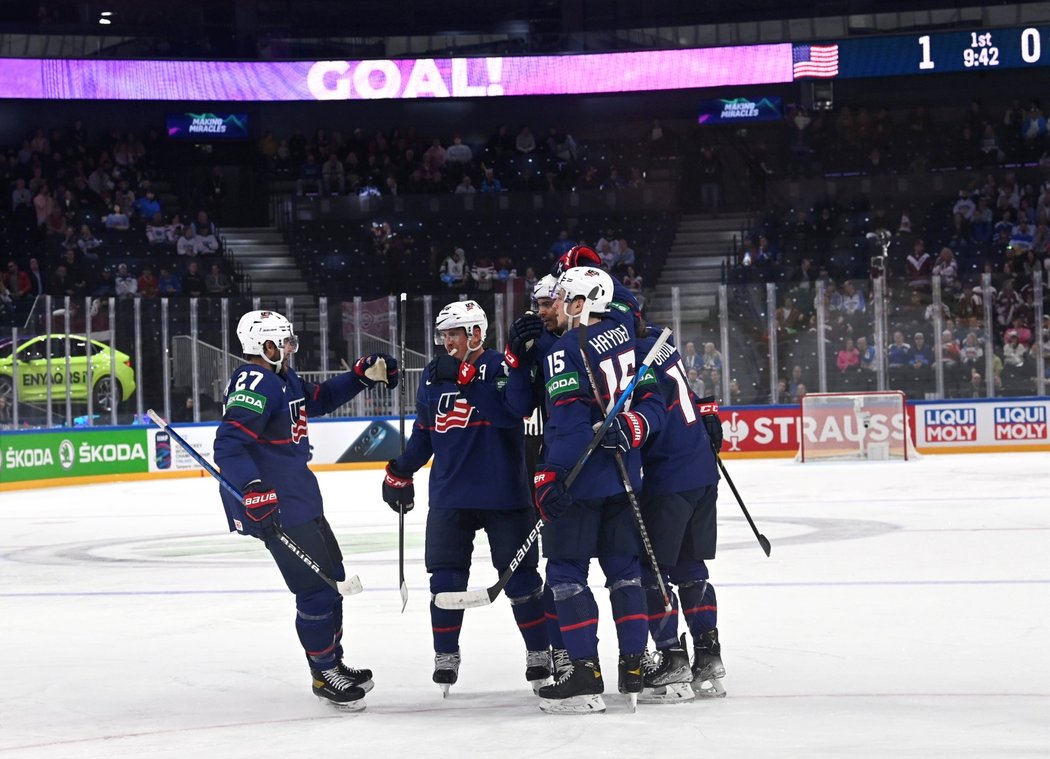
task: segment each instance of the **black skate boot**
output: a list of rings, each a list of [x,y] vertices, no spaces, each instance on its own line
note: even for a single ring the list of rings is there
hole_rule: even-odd
[[[374,686],[373,679],[372,670],[368,669],[357,669],[349,667],[340,662],[336,665],[345,677],[349,678],[354,685],[360,688],[366,693],[372,690]]]
[[[627,704],[630,711],[635,712],[638,696],[644,687],[642,662],[643,654],[620,654],[618,672],[618,690],[627,697]]]
[[[601,713],[605,711],[605,705],[601,695],[605,690],[598,658],[578,658],[570,662],[568,667],[555,683],[539,688],[540,708],[547,713],[561,714]]]
[[[563,648],[552,648],[553,676],[555,680],[560,679],[568,670],[572,663],[567,650]]]
[[[313,681],[313,692],[321,700],[342,711],[359,711],[365,708],[364,696],[365,691],[353,683],[350,678],[342,673],[338,665],[327,670],[311,670]]]
[[[451,685],[456,683],[458,679],[458,673],[461,661],[460,652],[453,653],[435,653],[435,670],[433,676],[433,681],[438,684],[442,691],[443,698],[447,698],[449,691]]]
[[[692,667],[692,688],[696,696],[710,698],[725,697],[726,691],[720,681],[725,675],[725,671],[720,654],[720,646],[717,629],[713,629],[704,633],[698,641],[694,639],[694,659]]]
[[[685,646],[685,635],[683,634],[679,644],[668,648],[658,650],[656,655],[647,664],[644,674],[644,688],[638,699],[642,703],[672,703],[688,701],[695,697],[690,684],[693,678],[688,655]]]
[[[550,684],[552,669],[551,655],[549,649],[539,651],[527,651],[527,667],[525,677],[536,694],[542,686]]]

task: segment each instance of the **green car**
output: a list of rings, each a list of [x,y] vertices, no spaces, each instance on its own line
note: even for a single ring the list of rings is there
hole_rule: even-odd
[[[111,411],[111,393],[114,381],[118,403],[131,397],[136,388],[135,373],[128,355],[96,340],[90,340],[91,367],[90,388],[88,369],[88,339],[79,335],[69,335],[69,382],[66,377],[66,335],[52,334],[50,338],[50,368],[48,360],[48,336],[44,335],[21,340],[13,354],[17,362],[18,402],[35,403],[47,400],[49,370],[51,375],[52,401],[64,401],[68,392],[70,400],[86,402],[90,391],[95,408],[104,411]],[[12,356],[12,341],[0,341],[0,395],[11,400],[15,374]],[[115,355],[115,371],[111,375],[111,354]]]

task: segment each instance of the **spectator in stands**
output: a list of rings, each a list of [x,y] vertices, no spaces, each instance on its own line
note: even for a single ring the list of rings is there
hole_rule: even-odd
[[[134,297],[139,291],[139,281],[129,270],[127,264],[122,262],[117,266],[117,274],[115,278],[115,291],[117,296],[124,298]]]
[[[455,164],[461,167],[465,167],[473,161],[473,154],[472,150],[468,145],[464,144],[460,135],[455,133],[452,143],[446,151],[446,162],[449,164]]]
[[[102,299],[118,295],[111,266],[103,266],[97,273],[91,286],[90,294],[92,298]]]
[[[702,210],[716,214],[721,210],[722,201],[723,170],[721,160],[711,146],[704,146],[701,151],[698,167],[700,176],[701,204]]]
[[[327,194],[344,194],[346,189],[346,173],[344,165],[339,159],[335,152],[331,152],[324,163],[322,169],[322,177],[323,191]]]
[[[7,263],[7,270],[4,278],[6,287],[13,303],[17,303],[31,292],[31,285],[29,277],[26,272],[20,270],[19,266],[15,260],[9,260]]]
[[[205,286],[208,294],[214,296],[223,296],[230,293],[230,284],[229,279],[222,271],[218,263],[212,263],[209,273],[205,278]]]
[[[703,362],[702,357],[697,353],[694,341],[687,341],[684,346],[681,352],[681,358],[686,369],[692,369],[703,370]]]
[[[161,213],[157,212],[150,217],[145,227],[145,232],[147,241],[150,246],[165,245],[169,245],[169,225],[166,224]]]
[[[19,176],[15,181],[15,186],[11,193],[11,205],[12,211],[20,207],[32,208],[32,194],[26,186],[25,180]]]
[[[500,179],[496,177],[492,168],[485,168],[483,178],[479,190],[483,193],[500,193],[506,191]]]
[[[700,376],[699,371],[695,368],[691,368],[687,370],[687,383],[690,389],[698,398],[702,398],[707,395],[704,383]]]
[[[702,377],[708,380],[711,384],[715,384],[715,372],[721,372],[723,364],[722,359],[722,354],[716,349],[714,342],[706,342],[704,345],[704,352],[702,356]]]
[[[114,231],[127,231],[130,227],[130,219],[119,204],[115,204],[112,208],[111,212],[102,219],[104,225],[107,230]]]
[[[205,255],[217,252],[220,247],[220,243],[217,237],[217,227],[210,219],[207,212],[201,210],[198,214],[197,219],[192,226],[195,237],[195,243],[198,255]]]
[[[177,275],[172,272],[165,266],[160,266],[159,275],[157,285],[157,290],[160,297],[167,297],[181,295],[182,291],[181,281]]]
[[[314,153],[310,152],[300,167],[296,188],[298,195],[311,194],[319,194],[322,190],[322,177],[321,168]]]
[[[1009,247],[1013,252],[1022,254],[1032,249],[1034,242],[1034,233],[1026,218],[1020,218],[1019,223],[1012,228],[1009,244]]]
[[[178,240],[183,234],[184,225],[179,214],[174,214],[167,228],[168,243],[174,247],[177,243]]]
[[[902,368],[908,366],[912,346],[904,341],[904,334],[899,330],[895,330],[893,336],[893,342],[887,347],[887,364],[891,369],[898,368]]]
[[[77,246],[81,254],[89,260],[98,260],[99,249],[102,243],[94,234],[88,224],[81,224],[80,231],[77,241]]]
[[[138,292],[141,297],[149,299],[158,297],[159,289],[159,284],[157,280],[153,275],[151,268],[147,266],[143,268],[142,274],[138,277]]]
[[[476,259],[470,270],[470,275],[476,289],[482,292],[488,292],[493,289],[493,285],[497,277],[497,272],[491,259],[487,255],[482,255]]]
[[[29,279],[30,289],[26,297],[33,298],[46,293],[46,287],[44,273],[40,268],[38,259],[35,257],[29,258],[29,268],[26,273]]]
[[[445,258],[441,265],[439,272],[440,279],[449,289],[463,289],[467,282],[467,274],[468,266],[463,248],[456,247],[451,256]]]
[[[983,365],[984,361],[984,352],[982,347],[975,332],[969,331],[959,349],[959,360],[960,364],[963,369],[971,369]]]
[[[873,373],[877,371],[876,360],[876,351],[874,346],[869,346],[866,336],[859,336],[856,340],[856,346],[858,354],[858,368],[863,372],[869,372]]]
[[[932,274],[941,277],[943,291],[955,291],[959,288],[958,271],[958,266],[955,259],[955,255],[950,247],[943,247],[940,252],[937,259],[932,268]]]
[[[535,138],[530,128],[526,124],[518,134],[515,140],[515,148],[518,153],[525,155],[529,154],[535,151],[537,146]]]
[[[914,289],[929,290],[930,286],[930,277],[932,270],[933,262],[930,256],[926,251],[924,242],[921,238],[914,241],[912,253],[907,258],[905,264],[908,286]]]
[[[213,168],[208,180],[205,183],[203,190],[204,201],[207,207],[217,219],[221,220],[221,216],[227,193],[227,187],[222,168],[217,166]]]
[[[475,194],[477,191],[469,174],[464,174],[460,182],[455,188],[454,193],[458,195],[471,194]]]
[[[854,342],[853,338],[847,337],[843,346],[839,351],[837,355],[837,365],[840,372],[844,374],[848,372],[859,370],[860,358],[860,353]]]
[[[993,303],[997,325],[1001,328],[1006,328],[1012,325],[1016,316],[1020,315],[1024,308],[1024,303],[1020,295],[1015,289],[1015,283],[1014,279],[1008,279],[1003,284],[1001,291],[993,297]]]
[[[182,289],[184,294],[193,297],[200,297],[204,295],[206,291],[204,279],[199,270],[198,264],[194,259],[188,263],[186,272],[182,278]]]
[[[188,225],[183,228],[182,236],[179,237],[176,243],[176,251],[178,255],[192,257],[198,255],[199,251],[198,240],[191,225]]]
[[[627,289],[633,294],[638,302],[640,308],[644,309],[645,305],[645,298],[642,291],[643,285],[643,280],[642,276],[637,274],[633,265],[626,266],[626,272],[623,277],[622,282]]]
[[[422,158],[424,171],[429,175],[434,175],[443,171],[447,158],[447,152],[441,144],[440,138],[435,137],[430,146],[423,154]]]
[[[932,350],[926,343],[923,333],[917,332],[914,336],[914,342],[908,356],[908,362],[915,371],[919,372],[919,377],[922,378],[926,372],[932,366],[934,359]]]
[[[799,387],[804,385],[803,371],[801,365],[794,365],[788,378],[788,382],[787,389],[789,396],[797,400],[800,396]]]
[[[783,297],[782,306],[776,310],[777,336],[779,340],[784,340],[795,334],[804,327],[804,317],[800,310],[796,308],[794,298],[789,295]]]

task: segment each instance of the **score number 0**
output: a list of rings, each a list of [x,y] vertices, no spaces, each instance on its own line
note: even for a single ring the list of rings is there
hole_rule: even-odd
[[[1022,31],[1021,38],[1021,58],[1026,63],[1037,63],[1041,56],[1041,42],[1038,29],[1032,28],[1027,28]],[[935,68],[935,63],[931,57],[930,35],[923,35],[918,40],[921,50],[922,56],[919,66],[919,70],[931,70]]]

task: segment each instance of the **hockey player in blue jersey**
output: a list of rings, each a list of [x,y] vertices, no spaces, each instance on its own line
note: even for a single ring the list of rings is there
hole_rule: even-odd
[[[488,323],[484,310],[473,300],[446,305],[436,318],[436,339],[446,350],[427,367],[427,381],[418,388],[416,420],[404,453],[388,463],[383,485],[383,498],[395,511],[412,509],[414,498],[413,474],[434,457],[429,479],[429,507],[426,526],[425,561],[432,593],[467,590],[474,536],[482,528],[487,534],[493,565],[501,574],[509,565],[535,523],[523,450],[524,429],[523,416],[506,410],[500,391],[507,380],[501,353],[484,347]],[[526,679],[536,688],[549,680],[551,668],[542,597],[543,583],[537,570],[538,553],[534,545],[506,585],[506,593],[526,648]],[[447,696],[449,687],[457,682],[461,659],[459,640],[464,611],[441,609],[430,603],[435,659],[433,679]]]
[[[274,311],[251,311],[240,318],[236,333],[247,361],[233,372],[224,392],[224,412],[214,443],[214,459],[225,477],[245,495],[242,502],[220,488],[220,494],[231,530],[263,540],[297,603],[296,629],[313,677],[313,692],[321,699],[348,711],[364,709],[364,694],[373,687],[371,670],[347,668],[342,662],[342,597],[275,538],[274,527],[279,526],[320,565],[330,578],[346,579],[339,546],[323,513],[322,499],[316,478],[307,466],[310,456],[307,418],[331,412],[365,389],[383,383],[392,388],[398,383],[398,364],[390,355],[374,354],[358,359],[351,371],[319,384],[302,381],[288,364],[288,358],[299,346],[290,321]]]
[[[561,335],[541,359],[548,413],[542,463],[534,476],[535,502],[546,524],[543,535],[547,580],[554,597],[560,631],[571,662],[554,684],[540,689],[542,710],[552,713],[586,713],[604,711],[602,675],[597,653],[597,606],[587,583],[589,560],[597,557],[606,577],[620,649],[619,690],[634,695],[642,689],[641,661],[646,642],[648,617],[639,561],[641,540],[612,451],[602,448],[594,452],[568,491],[564,480],[593,437],[593,426],[604,418],[604,410],[598,406],[581,357],[577,329],[586,329],[589,359],[601,383],[598,394],[606,400],[614,399],[631,380],[636,363],[634,339],[624,324],[608,315],[614,288],[610,275],[594,267],[575,267],[559,277],[555,307]],[[619,413],[603,443],[624,453],[632,487],[640,487],[640,448],[650,432],[658,430],[665,411],[663,399],[646,389],[655,383],[640,384],[634,394],[632,410]],[[592,316],[586,324],[579,324],[586,303]]]
[[[643,583],[647,593],[650,631],[658,652],[646,670],[641,702],[658,703],[691,700],[696,695],[725,695],[718,680],[723,674],[715,627],[717,606],[705,561],[715,557],[717,484],[719,479],[714,454],[722,439],[721,428],[713,398],[700,403],[688,388],[686,371],[677,347],[667,342],[655,357],[652,365],[668,410],[661,430],[650,435],[642,451],[645,474],[641,502],[643,516],[673,608],[667,612],[654,570],[649,566],[643,567]],[[692,671],[684,643],[678,639],[678,613],[684,614],[695,644],[695,661]],[[638,342],[638,350],[645,353],[655,344],[654,328]],[[678,587],[681,603],[672,589],[673,585]]]

